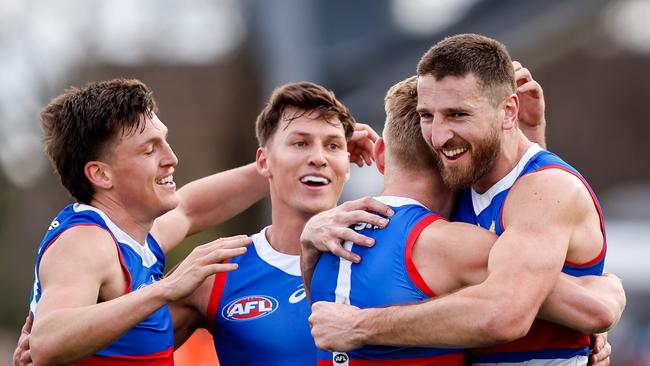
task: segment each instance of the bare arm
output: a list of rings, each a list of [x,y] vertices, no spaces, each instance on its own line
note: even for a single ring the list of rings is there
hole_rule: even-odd
[[[255,164],[251,163],[247,165],[208,176],[191,182],[179,189],[180,202],[178,207],[155,220],[151,233],[159,242],[164,251],[168,252],[179,244],[185,237],[205,230],[212,226],[219,224],[237,215],[268,194],[268,181],[257,172]]]
[[[108,345],[165,304],[187,295],[212,273],[233,270],[237,266],[219,263],[227,258],[242,254],[246,249],[241,247],[251,242],[249,238],[240,237],[218,240],[196,248],[172,274],[158,282],[121,296],[115,293],[112,300],[96,303],[108,286],[116,285],[123,291],[124,283],[121,271],[116,279],[112,271],[118,263],[116,248],[108,233],[95,227],[79,227],[67,230],[43,256],[39,272],[43,290],[43,294],[39,302],[30,340],[31,354],[35,364],[50,365],[67,364],[95,353]]]
[[[588,334],[605,332],[615,325],[620,318],[626,303],[625,293],[619,278],[613,275],[574,277],[562,274],[557,284],[545,302],[540,311],[540,317],[582,332]]]
[[[413,250],[413,259],[416,267],[429,287],[439,294],[446,294],[468,285],[475,285],[484,281],[487,276],[487,265],[489,253],[497,238],[495,234],[474,225],[440,220],[427,227],[420,235]],[[544,302],[537,317],[554,322],[587,334],[601,333],[611,328],[619,319],[625,306],[625,293],[620,279],[614,275],[574,277],[562,273],[556,285]]]
[[[526,176],[511,190],[504,213],[507,229],[494,244],[489,257],[487,279],[479,285],[467,287],[450,295],[431,301],[409,306],[356,310],[337,304],[317,303],[313,305],[310,320],[317,346],[324,349],[342,351],[357,348],[366,344],[401,345],[444,347],[475,347],[513,340],[526,334],[543,301],[550,292],[556,282],[566,255],[569,239],[575,220],[572,209],[577,195],[576,190],[585,188],[567,181],[567,176],[560,172],[546,171]],[[335,313],[339,324],[327,322]]]
[[[544,94],[540,84],[532,78],[530,71],[515,60],[513,63],[517,88],[517,93],[520,101],[520,105],[518,115],[519,127],[524,134],[529,140],[537,143],[545,149],[546,143],[545,133],[546,127]]]

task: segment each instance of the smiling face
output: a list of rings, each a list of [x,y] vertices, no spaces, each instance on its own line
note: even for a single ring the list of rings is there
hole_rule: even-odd
[[[265,146],[258,149],[257,156],[258,170],[270,180],[272,204],[275,210],[285,207],[309,216],[334,207],[349,176],[349,159],[344,128],[336,116],[324,120],[316,111],[306,112],[292,107],[284,110],[279,124],[271,139]]]
[[[422,75],[418,77],[418,109],[423,136],[436,155],[444,183],[454,190],[467,188],[476,182],[494,167],[501,148],[501,122],[504,118],[501,105],[496,105],[480,87],[473,73],[462,77],[447,76],[437,81],[433,75]]]
[[[111,185],[108,194],[124,206],[133,214],[148,219],[154,219],[177,206],[179,201],[172,175],[178,161],[166,139],[167,135],[167,128],[154,113],[151,118],[146,117],[146,122],[143,130],[137,130],[125,135],[119,135],[117,141],[111,151],[109,159],[106,163]]]

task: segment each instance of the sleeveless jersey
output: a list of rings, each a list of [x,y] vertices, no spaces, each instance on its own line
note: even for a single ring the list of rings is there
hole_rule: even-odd
[[[528,334],[519,340],[500,345],[472,350],[472,365],[491,365],[503,363],[537,366],[548,365],[586,365],[590,344],[590,337],[577,331],[543,320],[535,320]],[[559,169],[574,175],[582,181],[589,192],[600,217],[601,230],[605,239],[604,223],[601,212],[600,206],[594,193],[583,177],[573,168],[554,154],[534,144],[527,151],[513,170],[483,194],[479,194],[470,188],[459,194],[454,213],[451,217],[455,220],[475,224],[501,235],[504,230],[502,216],[504,203],[510,189],[519,178],[527,174],[546,169]],[[574,276],[593,275],[601,275],[603,271],[607,241],[603,240],[601,253],[597,257],[587,263],[574,263],[566,261],[561,272]]]
[[[153,237],[149,233],[144,247],[119,228],[100,210],[91,206],[77,203],[66,206],[52,222],[39,247],[35,268],[35,279],[30,298],[30,311],[37,318],[37,305],[43,293],[39,276],[39,267],[44,253],[66,230],[78,226],[95,226],[106,230],[115,241],[121,266],[128,282],[124,290],[125,294],[157,281],[162,277],[165,264],[164,253]],[[173,365],[173,328],[168,308],[166,304],[123,335],[113,343],[96,354],[75,364],[85,366],[108,365],[141,365],[154,366]]]
[[[310,332],[308,321],[311,309],[306,299],[300,269],[300,256],[283,254],[274,250],[266,238],[266,228],[259,233],[252,236],[253,242],[244,255],[232,259],[231,263],[238,263],[238,269],[232,272],[216,274],[207,313],[207,317],[210,324],[219,361],[222,366],[237,365],[294,365],[299,366],[316,364],[316,347]]]
[[[382,229],[363,223],[357,225],[353,228],[361,234],[375,239],[374,248],[368,248],[348,242],[344,243],[345,248],[359,254],[363,259],[357,265],[328,253],[322,253],[315,269],[310,290],[312,302],[325,301],[349,304],[362,308],[378,307],[423,301],[435,296],[434,292],[428,287],[413,264],[411,253],[416,240],[424,228],[441,217],[433,213],[413,199],[399,197],[383,196],[376,199],[390,206],[395,212],[386,228]],[[464,350],[452,349],[411,347],[365,346],[347,353],[330,353],[319,350],[319,365],[449,365],[460,366],[465,364]]]

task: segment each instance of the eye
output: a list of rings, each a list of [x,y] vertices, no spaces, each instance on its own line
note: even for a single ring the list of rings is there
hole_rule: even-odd
[[[432,115],[429,113],[424,112],[420,112],[419,114],[421,123],[423,121],[431,120],[432,119]]]
[[[341,149],[341,146],[339,144],[335,143],[329,143],[328,145],[327,143],[327,148],[332,151],[335,151]]]
[[[456,119],[462,118],[468,115],[466,114],[468,113],[460,112],[455,112],[451,114],[450,117]]]
[[[295,141],[292,145],[299,147],[303,147],[307,146],[307,142],[303,140],[297,140],[299,141]]]
[[[153,146],[149,148],[144,152],[144,155],[149,156],[150,156],[154,153],[154,149]]]

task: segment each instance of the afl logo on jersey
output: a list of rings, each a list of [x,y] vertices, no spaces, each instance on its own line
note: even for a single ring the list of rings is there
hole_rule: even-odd
[[[264,317],[274,312],[279,306],[278,301],[273,297],[262,295],[254,295],[250,296],[244,297],[235,300],[227,304],[222,310],[222,317],[227,320],[236,321],[245,321],[252,320]]]

